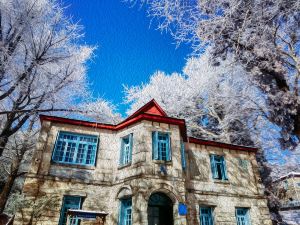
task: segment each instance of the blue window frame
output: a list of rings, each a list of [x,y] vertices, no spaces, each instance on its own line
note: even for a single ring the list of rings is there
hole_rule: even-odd
[[[126,199],[121,199],[120,206],[119,223],[118,225],[132,225],[132,199],[130,198]]]
[[[59,132],[55,145],[52,157],[52,161],[69,164],[88,165],[95,165],[96,156],[98,141],[98,137],[96,136],[78,134],[66,132]]]
[[[59,225],[66,225],[67,219],[67,211],[70,209],[80,209],[82,204],[82,197],[76,196],[65,196],[64,195],[63,202],[60,215]],[[71,219],[69,224],[72,225],[78,225],[79,223],[79,219],[74,218],[72,219]]]
[[[169,161],[171,160],[171,154],[170,141],[170,137],[169,133],[158,132],[156,131],[154,132],[152,132],[153,153],[152,157],[153,157],[154,160],[158,160]]]
[[[211,167],[212,175],[213,179],[224,180],[228,180],[227,175],[226,163],[224,157],[225,156],[214,155],[210,155]]]
[[[126,165],[130,163],[132,159],[132,150],[133,138],[133,134],[129,134],[128,136],[122,138],[121,141],[120,159],[120,165]]]
[[[181,140],[181,157],[182,169],[185,170],[186,168],[186,164],[185,151],[185,147],[183,142]]]
[[[210,207],[200,207],[200,225],[213,225],[213,219],[212,208]]]
[[[236,208],[236,215],[237,225],[250,225],[249,210],[248,208]]]

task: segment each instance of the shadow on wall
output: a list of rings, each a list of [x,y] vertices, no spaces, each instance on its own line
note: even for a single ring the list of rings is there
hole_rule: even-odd
[[[199,168],[198,164],[199,165],[203,165],[202,163],[206,163],[205,159],[204,161],[203,159],[201,163],[198,163],[197,164],[197,160],[195,155],[192,151],[188,151],[189,166],[189,170],[191,178],[193,178],[197,176],[200,176],[201,174]]]

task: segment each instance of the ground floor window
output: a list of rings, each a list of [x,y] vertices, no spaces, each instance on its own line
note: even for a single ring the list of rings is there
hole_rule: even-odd
[[[121,199],[120,205],[121,204],[120,208],[119,225],[132,225],[132,199],[131,198],[127,199]]]
[[[237,225],[250,225],[249,210],[248,208],[236,208],[236,215]]]
[[[213,225],[213,219],[212,208],[210,207],[200,207],[200,225]]]
[[[59,225],[66,225],[67,219],[67,211],[70,209],[80,209],[81,207],[82,201],[82,197],[76,196],[64,196],[61,211],[60,216]],[[73,225],[78,225],[79,223],[78,219],[74,218],[73,217],[70,221],[70,224]]]

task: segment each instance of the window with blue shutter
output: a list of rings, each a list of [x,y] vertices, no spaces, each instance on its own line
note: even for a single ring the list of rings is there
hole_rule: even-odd
[[[130,163],[132,159],[132,148],[133,138],[133,134],[131,134],[121,139],[121,143],[120,158],[120,165],[126,165]]]
[[[96,156],[98,141],[98,136],[84,135],[79,134],[64,132],[59,132],[55,145],[52,157],[52,160],[55,162],[70,164],[87,165],[95,165]]]
[[[213,221],[212,208],[210,207],[200,207],[200,225],[213,225]]]
[[[249,210],[248,208],[236,208],[236,215],[237,225],[250,225]]]
[[[156,131],[152,133],[153,153],[153,159],[156,160],[170,161],[171,159],[170,137],[169,133],[158,132]]]
[[[226,180],[228,179],[227,176],[226,162],[225,161],[224,156],[214,155],[210,155],[211,167],[212,175],[213,179]]]
[[[82,198],[78,196],[64,196],[63,201],[63,202],[60,215],[59,225],[66,225],[67,219],[67,213],[68,209],[80,209],[81,207],[82,202]],[[79,220],[75,218],[72,218],[69,224],[72,225],[77,225],[79,224]]]
[[[119,224],[117,225],[132,225],[132,199],[130,198],[128,199],[121,199],[120,205],[120,209]]]

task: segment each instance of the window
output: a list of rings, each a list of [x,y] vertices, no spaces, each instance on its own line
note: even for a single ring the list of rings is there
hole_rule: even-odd
[[[153,152],[153,159],[155,160],[159,160],[170,161],[171,159],[170,140],[170,135],[167,133],[157,132],[157,131],[152,133]]]
[[[213,221],[212,208],[210,207],[200,207],[200,225],[213,225]]]
[[[249,214],[249,209],[245,208],[236,208],[236,215],[237,225],[250,225]]]
[[[121,139],[121,143],[120,160],[120,165],[126,165],[130,163],[132,158],[132,150],[133,134],[131,134]]]
[[[128,199],[122,199],[121,201],[120,212],[119,221],[119,225],[132,225],[132,199],[130,198]]]
[[[247,170],[248,168],[248,161],[244,159],[239,158],[238,161],[238,163],[241,169],[242,168],[243,170]]]
[[[225,156],[214,155],[210,155],[211,165],[212,175],[214,179],[225,180],[229,179],[227,178],[226,163],[224,157]]]
[[[97,148],[98,140],[97,136],[83,135],[76,134],[72,133],[63,132],[59,132],[55,145],[54,151],[53,152],[52,159],[54,162],[58,162],[70,164],[87,165],[95,165],[96,154]]]
[[[82,198],[78,196],[64,196],[63,201],[63,202],[60,215],[59,225],[66,225],[67,219],[67,213],[68,209],[79,209],[81,208]],[[70,225],[77,225],[79,224],[79,220],[75,218],[70,220]]]

